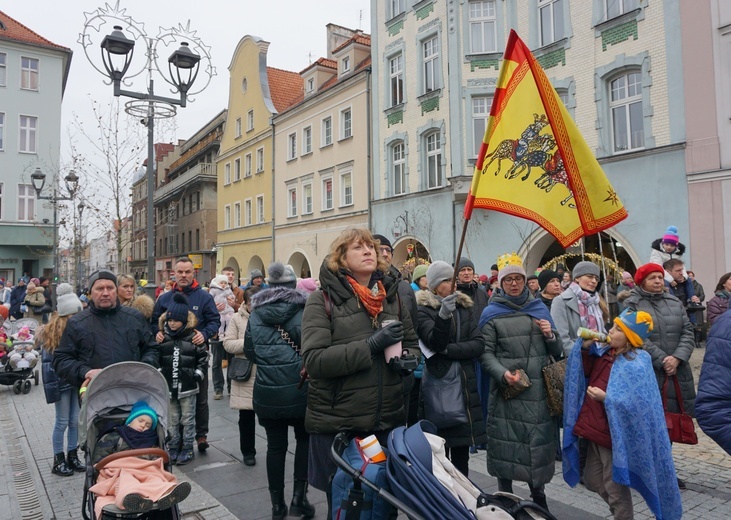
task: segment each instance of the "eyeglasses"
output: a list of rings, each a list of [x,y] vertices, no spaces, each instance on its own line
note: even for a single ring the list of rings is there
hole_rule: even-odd
[[[392,253],[392,249],[388,247],[380,247],[379,249],[381,253]]]
[[[508,284],[516,285],[524,281],[525,280],[521,277],[516,277],[512,278],[505,278],[501,281]]]

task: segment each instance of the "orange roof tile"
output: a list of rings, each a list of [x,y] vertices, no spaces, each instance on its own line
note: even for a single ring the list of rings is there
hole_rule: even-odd
[[[0,10],[0,39],[11,40],[35,45],[65,50],[71,50],[66,47],[56,44],[41,36],[24,25],[11,17],[4,12]]]
[[[313,63],[309,65],[299,73],[303,74],[314,67],[319,66],[332,69],[337,69],[337,61],[333,60],[327,58],[321,57]]]
[[[354,42],[364,45],[369,46],[371,45],[371,38],[369,34],[360,33],[356,33],[355,35],[332,51],[334,55],[336,53],[348,45]]]
[[[271,67],[267,67],[267,73],[270,93],[272,101],[276,110],[281,112],[291,105],[293,102],[303,95],[303,79],[299,73],[284,70]]]

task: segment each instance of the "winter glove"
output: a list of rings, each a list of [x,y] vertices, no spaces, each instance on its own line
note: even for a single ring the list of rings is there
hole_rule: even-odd
[[[403,323],[395,320],[384,327],[375,331],[366,341],[371,351],[372,356],[385,350],[389,346],[403,340]]]
[[[455,292],[443,298],[439,312],[439,317],[446,320],[451,318],[453,313],[456,309],[458,293]]]

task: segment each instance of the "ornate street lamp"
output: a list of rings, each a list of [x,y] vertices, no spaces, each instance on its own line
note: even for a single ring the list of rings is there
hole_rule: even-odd
[[[210,48],[203,43],[190,28],[190,24],[167,29],[162,28],[156,37],[148,36],[143,25],[126,14],[126,9],[120,9],[119,0],[115,6],[107,5],[90,13],[85,13],[86,23],[78,41],[82,45],[87,58],[94,68],[108,78],[114,89],[114,96],[122,96],[134,99],[125,104],[125,112],[139,118],[148,131],[147,184],[147,279],[153,282],[148,285],[152,290],[156,285],[154,254],[155,237],[154,224],[155,157],[154,152],[154,120],[176,116],[176,106],[185,107],[192,97],[206,88],[216,73],[211,61]],[[94,33],[99,33],[103,26],[112,23],[113,31],[104,37],[100,45],[103,69],[99,67],[89,53]],[[173,87],[172,93],[180,94],[178,98],[163,97],[154,94],[153,70],[157,71],[163,80]],[[126,84],[145,71],[149,79],[147,92],[136,92],[123,89],[122,84]],[[136,40],[142,40],[146,46],[146,59],[143,67],[131,70]],[[177,47],[168,58],[167,74],[159,62],[160,47]],[[191,90],[200,70],[201,62],[205,64],[204,70],[207,80],[196,92]]]

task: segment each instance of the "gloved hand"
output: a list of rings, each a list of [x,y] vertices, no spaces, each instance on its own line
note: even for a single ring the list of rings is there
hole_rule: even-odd
[[[403,340],[403,325],[401,321],[396,320],[384,327],[375,331],[366,341],[371,351],[372,355],[382,352],[385,348],[398,342]]]
[[[443,298],[439,312],[439,317],[443,319],[450,319],[452,315],[456,308],[458,293],[456,292]]]

